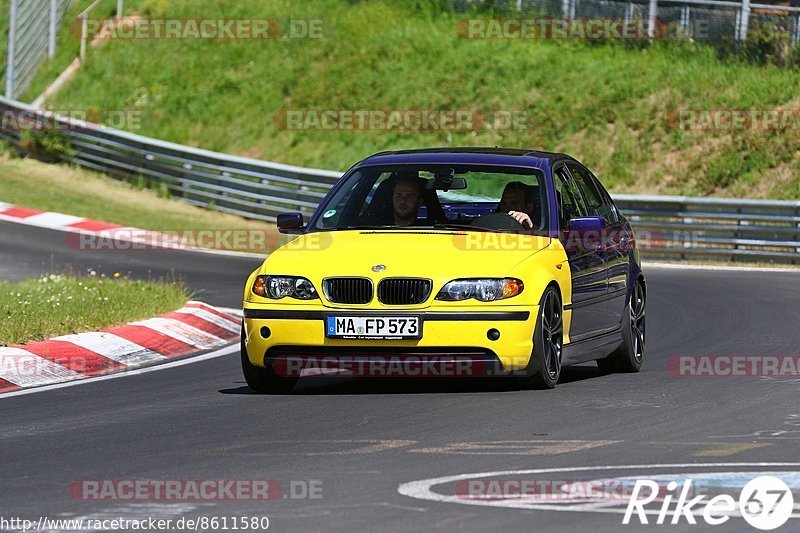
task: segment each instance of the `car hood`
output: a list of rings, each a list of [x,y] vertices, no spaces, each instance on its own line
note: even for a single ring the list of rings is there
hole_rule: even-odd
[[[510,274],[514,267],[532,255],[546,248],[550,243],[549,237],[503,233],[420,230],[347,230],[304,234],[283,246],[270,255],[264,265],[262,273],[298,275],[316,279],[333,276],[357,276],[377,278],[400,276],[424,277],[434,279],[447,279],[484,276],[501,277]],[[383,265],[386,270],[379,270],[378,265]]]

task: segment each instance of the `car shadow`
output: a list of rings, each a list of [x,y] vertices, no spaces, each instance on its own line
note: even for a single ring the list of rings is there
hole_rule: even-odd
[[[342,395],[367,394],[371,395],[388,394],[435,394],[512,392],[528,390],[517,379],[506,377],[462,378],[355,378],[309,377],[301,379],[289,395]],[[563,368],[559,386],[603,376],[594,363],[579,365]],[[218,390],[222,394],[245,395],[260,395],[244,384],[239,387]]]

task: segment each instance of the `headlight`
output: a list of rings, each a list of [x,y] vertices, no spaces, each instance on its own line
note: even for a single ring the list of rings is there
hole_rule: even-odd
[[[436,297],[437,300],[448,301],[462,301],[471,298],[486,302],[509,298],[518,295],[523,291],[524,285],[522,281],[514,278],[494,279],[459,279],[448,282],[439,292]]]
[[[272,299],[281,299],[287,297],[303,300],[310,300],[318,298],[317,291],[311,282],[307,279],[303,277],[285,276],[257,276],[253,286],[252,291],[256,295]]]

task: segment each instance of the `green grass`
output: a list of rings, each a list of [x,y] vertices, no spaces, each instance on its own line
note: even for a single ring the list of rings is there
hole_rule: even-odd
[[[800,131],[769,132],[679,131],[671,118],[680,109],[773,109],[779,107],[800,111],[800,71],[719,58],[713,48],[689,43],[661,43],[648,47],[561,41],[469,40],[458,37],[455,24],[468,15],[439,12],[434,1],[256,0],[142,0],[136,8],[142,16],[157,18],[173,17],[286,18],[322,20],[325,39],[282,39],[262,41],[203,41],[197,40],[109,41],[96,48],[84,68],[50,106],[65,109],[137,110],[142,118],[138,133],[196,146],[287,163],[340,170],[378,150],[449,145],[496,145],[566,151],[589,165],[613,191],[783,198],[800,197]],[[471,109],[490,114],[499,110],[518,111],[529,119],[527,129],[477,129],[473,131],[284,131],[273,122],[276,112],[298,109]]]
[[[29,208],[63,213],[144,229],[160,231],[215,230],[241,230],[259,232],[265,236],[267,250],[273,250],[278,244],[278,234],[274,225],[251,220],[190,205],[180,200],[160,197],[157,192],[138,188],[91,171],[65,166],[50,165],[27,159],[4,159],[0,154],[0,201]],[[220,241],[220,247],[226,246],[225,241]],[[238,250],[261,252],[266,250]]]
[[[61,335],[90,331],[96,331],[137,320],[145,319],[172,311],[183,306],[190,297],[185,286],[178,281],[142,281],[128,279],[124,277],[110,278],[89,273],[86,277],[69,274],[50,274],[37,279],[14,282],[0,281],[0,345],[22,344]]]

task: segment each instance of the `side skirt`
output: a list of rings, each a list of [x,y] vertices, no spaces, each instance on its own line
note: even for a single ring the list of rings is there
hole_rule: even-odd
[[[603,358],[609,355],[622,344],[622,329],[619,328],[615,330],[601,335],[564,345],[562,355],[562,366],[582,363]]]

